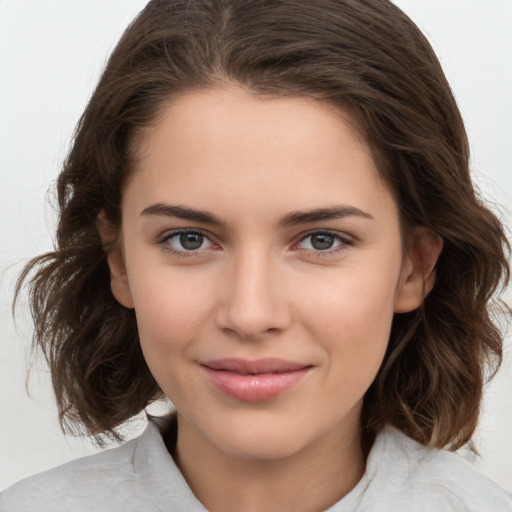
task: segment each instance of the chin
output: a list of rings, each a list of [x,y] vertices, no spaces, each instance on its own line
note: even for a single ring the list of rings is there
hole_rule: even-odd
[[[228,433],[228,439],[219,440],[218,447],[222,452],[231,457],[243,460],[266,461],[282,459],[289,457],[300,451],[304,446],[304,441],[299,439],[295,439],[285,433],[277,432],[272,432],[267,431],[255,433],[243,433],[235,434],[232,432]]]
[[[218,450],[231,457],[247,460],[271,460],[282,459],[293,455],[301,451],[315,439],[315,433],[308,431],[307,425],[290,415],[284,418],[279,418],[272,414],[263,414],[245,414],[230,418],[225,416],[221,425],[205,433]]]

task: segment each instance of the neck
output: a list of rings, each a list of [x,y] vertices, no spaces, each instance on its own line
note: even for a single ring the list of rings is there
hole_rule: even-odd
[[[360,434],[358,424],[349,429],[337,429],[326,434],[323,438],[287,457],[261,460],[235,457],[225,454],[207,440],[185,419],[178,414],[178,439],[174,456],[176,462],[195,495],[210,512],[233,512],[242,510],[246,512],[294,510],[294,512],[324,510],[336,503],[356,485],[363,475],[365,462],[360,445]]]

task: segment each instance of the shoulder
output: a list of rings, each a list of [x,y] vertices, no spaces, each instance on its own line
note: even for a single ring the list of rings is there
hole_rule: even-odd
[[[458,454],[444,450],[428,448],[411,439],[393,427],[387,427],[378,437],[368,459],[367,474],[370,484],[367,490],[369,499],[376,499],[379,493],[381,506],[378,510],[409,511],[407,512],[434,510],[438,512],[450,511],[475,512],[484,510],[490,512],[512,512],[512,501],[509,495],[494,482],[477,471],[471,464]],[[383,507],[382,498],[383,494],[389,501],[388,508]]]
[[[92,510],[98,511],[105,510],[105,505],[112,505],[113,498],[121,505],[128,488],[132,494],[137,484],[137,480],[133,465],[133,457],[136,446],[138,440],[132,440],[118,447],[70,462],[61,466],[25,479],[12,486],[0,494],[0,511],[5,512],[31,512],[52,510],[54,512]],[[111,489],[116,489],[114,494]]]
[[[21,481],[0,494],[0,512],[107,512],[154,512],[164,510],[174,510],[194,512],[206,512],[187,484],[166,447],[163,437],[164,432],[169,441],[176,438],[176,418],[173,414],[160,418],[148,417],[149,425],[141,436],[118,447],[98,454],[83,458]]]

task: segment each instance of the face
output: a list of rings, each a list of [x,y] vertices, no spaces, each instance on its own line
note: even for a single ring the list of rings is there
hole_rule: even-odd
[[[123,305],[135,308],[142,349],[153,376],[179,412],[180,429],[223,454],[252,458],[286,457],[325,440],[357,430],[363,396],[376,376],[387,346],[394,312],[416,308],[424,297],[413,257],[404,255],[396,203],[379,175],[370,151],[349,121],[313,100],[290,98],[258,99],[236,88],[189,93],[167,105],[157,123],[143,132],[136,169],[122,193],[122,254],[109,254],[113,293]]]

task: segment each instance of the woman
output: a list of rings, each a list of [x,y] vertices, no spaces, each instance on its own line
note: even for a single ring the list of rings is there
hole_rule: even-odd
[[[116,436],[116,428],[163,394],[173,402],[177,413],[162,420],[153,420],[143,436],[114,450],[72,463],[14,486],[0,497],[1,510],[104,510],[512,510],[507,494],[443,448],[456,449],[469,441],[477,422],[486,362],[501,357],[501,336],[489,317],[492,292],[508,277],[507,244],[500,222],[477,200],[469,177],[467,140],[460,115],[435,55],[415,25],[391,3],[382,1],[181,2],[164,0],[150,2],[122,37],[82,118],[58,184],[60,215],[57,250],[32,262],[20,279],[23,284],[32,269],[31,289],[37,341],[49,359],[63,424],[81,424],[91,436]]]

